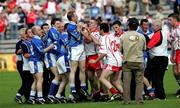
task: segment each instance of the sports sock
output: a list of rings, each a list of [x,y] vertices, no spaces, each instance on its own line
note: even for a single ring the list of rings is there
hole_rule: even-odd
[[[108,90],[112,93],[110,94],[114,94],[118,93],[118,91],[112,87],[113,88],[111,88]]]
[[[174,75],[175,78],[179,86],[180,86],[180,75]]]
[[[72,92],[76,92],[75,88],[75,84],[70,84],[70,90],[71,94]]]
[[[59,82],[57,80],[53,80],[51,83],[48,95],[49,96],[55,95],[56,91],[57,91],[59,86]]]

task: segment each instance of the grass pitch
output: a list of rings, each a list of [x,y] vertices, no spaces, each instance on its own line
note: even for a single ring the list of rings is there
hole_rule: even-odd
[[[180,108],[180,98],[176,98],[175,94],[177,89],[178,89],[178,86],[172,74],[171,66],[170,65],[168,70],[165,74],[164,84],[165,86],[165,91],[167,96],[167,100],[164,101],[160,100],[148,100],[144,102],[146,103],[142,105],[138,105],[133,102],[132,104],[128,105],[122,105],[122,102],[90,102],[73,104],[67,103],[69,104],[54,104],[36,105],[31,105],[21,104],[17,104],[14,100],[15,95],[21,83],[19,74],[16,72],[0,72],[0,108],[27,108],[25,107],[34,108]]]

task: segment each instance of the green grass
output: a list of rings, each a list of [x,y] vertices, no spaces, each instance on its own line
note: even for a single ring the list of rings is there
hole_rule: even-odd
[[[180,108],[180,98],[176,98],[175,95],[174,95],[178,87],[177,83],[176,83],[172,74],[171,66],[170,66],[168,71],[166,72],[164,81],[165,89],[167,95],[167,99],[166,101],[154,100],[149,101],[145,101],[145,104],[141,105],[136,105],[134,102],[130,105],[122,105],[122,102],[95,102],[97,103],[90,102],[86,103],[68,104],[64,104],[38,105],[21,105],[14,102],[14,97],[21,83],[20,80],[19,74],[16,72],[0,72],[0,108],[23,108],[27,107],[34,108]]]

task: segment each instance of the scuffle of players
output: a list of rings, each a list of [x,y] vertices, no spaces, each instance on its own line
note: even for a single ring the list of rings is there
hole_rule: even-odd
[[[130,104],[131,97],[135,95],[135,100],[138,104],[142,104],[144,99],[158,99],[165,100],[166,98],[163,82],[164,75],[168,64],[168,59],[167,46],[171,44],[172,52],[171,60],[175,66],[173,66],[175,78],[180,86],[179,57],[179,37],[180,33],[179,26],[179,17],[175,14],[170,14],[168,17],[170,24],[173,26],[172,31],[167,32],[163,27],[161,20],[154,20],[152,23],[152,27],[150,27],[147,19],[143,19],[139,22],[136,18],[129,18],[127,23],[128,27],[128,31],[126,33],[123,29],[120,21],[116,21],[111,24],[111,26],[106,22],[102,22],[93,18],[88,22],[79,22],[76,13],[73,11],[69,11],[67,17],[70,23],[65,23],[59,19],[56,18],[51,20],[51,27],[47,24],[43,24],[41,27],[35,26],[29,29],[23,28],[20,31],[20,41],[16,44],[17,66],[18,71],[22,79],[22,84],[16,95],[15,99],[17,103],[38,104],[67,103],[75,103],[85,101],[101,101],[106,102],[123,100],[125,104]],[[136,89],[135,94],[130,93],[132,89]],[[133,74],[136,81],[131,80]],[[180,96],[180,89],[176,94]],[[65,94],[68,88],[70,93]],[[24,95],[25,100],[22,99]]]

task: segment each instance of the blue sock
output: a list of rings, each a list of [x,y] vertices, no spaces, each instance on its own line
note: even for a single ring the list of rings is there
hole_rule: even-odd
[[[62,90],[61,96],[64,96],[65,98],[65,87],[63,91]]]
[[[87,92],[87,88],[86,84],[81,84],[81,88],[85,91]]]
[[[53,80],[50,86],[50,87],[49,91],[48,96],[54,96],[57,91],[59,86],[58,81],[54,80]]]
[[[70,84],[70,92],[73,93],[71,92],[76,92],[75,87],[75,85],[74,84]]]

